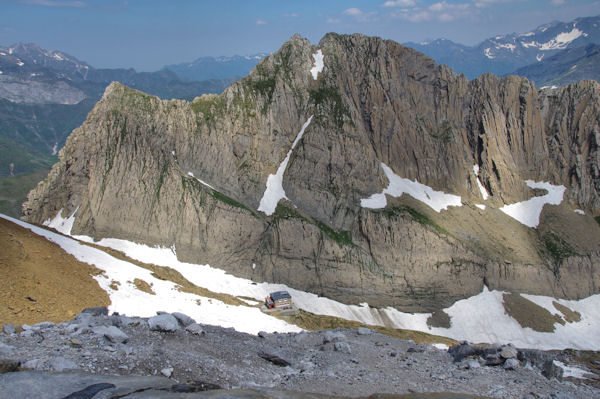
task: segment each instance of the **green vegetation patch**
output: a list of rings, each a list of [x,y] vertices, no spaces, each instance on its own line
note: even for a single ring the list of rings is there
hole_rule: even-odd
[[[543,240],[546,250],[555,261],[560,261],[564,259],[577,254],[576,252],[565,240],[553,233],[549,233],[543,236]]]
[[[252,216],[257,217],[257,216],[253,211],[237,201],[227,196],[226,195],[215,190],[209,190],[210,195],[216,199],[231,206],[239,208],[249,212]]]
[[[407,214],[411,216],[411,218],[422,225],[431,227],[440,233],[448,235],[450,233],[442,227],[437,224],[430,218],[426,215],[409,206],[392,206],[394,207],[387,208],[382,211],[375,211],[378,212],[382,212],[388,216],[395,216],[401,214]]]
[[[326,86],[315,89],[309,89],[309,96],[310,100],[318,109],[320,108],[325,115],[330,115],[337,127],[340,128],[343,126],[345,116],[346,117],[350,118],[350,112],[348,107],[344,103],[341,95],[337,87],[329,86]]]
[[[296,209],[292,208],[280,201],[277,206],[273,216],[275,220],[292,218],[299,219],[309,224],[311,224],[317,227],[330,238],[339,244],[355,247],[357,246],[352,241],[350,232],[343,230],[336,230],[325,224],[319,221],[299,213]]]
[[[47,176],[50,169],[42,169],[32,173],[8,177],[4,177],[0,178],[0,213],[2,213],[12,217],[18,218],[22,215],[21,206],[26,199],[29,192],[41,181]]]
[[[220,95],[204,95],[195,99],[190,105],[193,111],[197,114],[201,113],[206,121],[214,120],[216,116],[224,114],[226,107],[226,100],[224,96]]]
[[[510,293],[503,296],[504,307],[508,315],[512,317],[524,328],[528,327],[538,332],[554,332],[555,328],[553,324],[558,323],[565,325],[565,321],[558,315],[554,315],[544,308],[526,299],[517,293]]]

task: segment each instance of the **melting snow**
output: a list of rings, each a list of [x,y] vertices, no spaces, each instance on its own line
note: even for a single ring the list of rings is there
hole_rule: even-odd
[[[547,50],[566,49],[567,45],[581,36],[583,32],[576,28],[574,28],[569,32],[565,32],[561,33],[551,40],[541,45],[540,50]]]
[[[24,227],[56,244],[80,261],[93,265],[104,271],[102,275],[94,277],[102,288],[107,292],[111,300],[110,311],[132,316],[148,317],[156,315],[156,311],[179,312],[185,313],[200,323],[232,327],[239,331],[257,335],[259,331],[297,332],[302,330],[298,327],[262,313],[258,308],[228,305],[220,301],[180,291],[177,284],[155,278],[151,271],[128,262],[117,259],[98,249],[84,245],[75,240],[54,233],[3,215],[0,216]],[[136,277],[149,283],[156,295],[152,295],[138,290],[132,282]],[[110,286],[113,280],[120,284],[118,290],[113,290]]]
[[[559,367],[563,370],[563,378],[567,378],[569,377],[579,379],[590,379],[586,375],[590,376],[590,373],[586,371],[576,367],[568,366],[561,362],[557,360],[553,360],[554,364]]]
[[[489,197],[489,195],[487,191],[481,182],[479,178],[479,168],[478,164],[473,166],[473,171],[475,175],[477,178],[477,182],[479,189],[484,201]],[[485,207],[481,209],[485,209]]]
[[[361,199],[361,206],[365,208],[378,209],[384,208],[387,205],[386,194],[395,197],[400,197],[405,193],[424,203],[439,213],[443,209],[447,209],[448,206],[461,206],[462,204],[460,196],[445,193],[441,191],[435,191],[430,187],[420,183],[415,180],[414,182],[408,179],[402,178],[394,173],[386,164],[380,163],[389,181],[389,185],[380,193],[374,194],[365,199]]]
[[[503,206],[500,210],[528,227],[536,228],[539,223],[539,217],[545,204],[558,205],[562,202],[564,193],[566,189],[563,185],[555,186],[547,182],[535,182],[531,180],[525,180],[527,186],[534,189],[546,189],[547,195],[533,197],[529,200]]]
[[[313,313],[334,316],[374,325],[385,325],[391,322],[394,327],[427,332],[473,342],[512,343],[519,348],[534,348],[546,350],[570,348],[592,350],[600,349],[600,295],[595,295],[579,301],[557,300],[562,304],[582,315],[582,321],[563,325],[555,323],[555,333],[541,333],[522,327],[506,313],[503,304],[503,291],[490,291],[485,287],[480,294],[457,302],[444,310],[451,318],[451,328],[431,328],[426,325],[430,313],[414,314],[404,313],[392,308],[379,309],[370,308],[365,302],[360,306],[343,304],[323,297],[289,288],[283,284],[255,283],[250,280],[235,277],[208,265],[196,265],[178,261],[174,248],[153,248],[119,239],[102,239],[97,244],[122,251],[132,258],[145,262],[173,268],[194,284],[212,291],[253,298],[260,303],[268,293],[279,290],[289,290],[297,307]],[[219,301],[181,292],[171,282],[158,280],[147,270],[127,262],[116,259],[100,250],[83,245],[71,239],[0,214],[4,218],[25,227],[57,244],[83,262],[92,264],[105,271],[105,276],[97,276],[98,283],[109,293],[111,300],[110,310],[133,316],[152,316],[158,310],[183,312],[201,323],[219,325],[254,334],[261,330],[282,332],[300,330],[296,326],[290,325],[266,315],[255,308],[226,305]],[[139,277],[151,285],[157,295],[150,295],[140,291],[130,282]],[[529,299],[548,309],[555,299],[543,296],[523,295]],[[119,281],[121,285],[118,291],[110,289],[111,280]],[[92,242],[90,237],[75,237]]]
[[[216,191],[214,187],[213,187],[209,184],[200,179],[195,177],[192,172],[188,172],[187,174],[191,177],[195,178],[196,180],[205,186],[210,188],[211,189]]]
[[[302,137],[306,128],[307,128],[311,121],[313,116],[310,116],[301,129],[293,143],[285,158],[281,163],[276,173],[277,174],[270,174],[267,179],[265,191],[259,205],[258,210],[263,212],[268,216],[273,214],[280,199],[287,198],[282,185],[283,181],[283,176],[293,150]]]
[[[575,209],[574,212],[581,215],[585,215],[585,212],[583,210],[579,209]]]
[[[488,58],[490,59],[494,59],[496,57],[491,54],[491,50],[490,48],[486,48],[484,51],[484,55]]]
[[[509,49],[513,53],[516,47],[514,44],[510,44],[510,43],[508,44],[498,44],[496,47],[496,49],[504,48]]]
[[[61,217],[63,209],[61,208],[53,219],[49,219],[44,222],[43,221],[43,225],[48,227],[53,228],[61,233],[66,235],[70,235],[75,219],[75,215],[78,211],[79,207],[67,218]]]
[[[317,80],[318,74],[320,72],[322,72],[324,66],[324,62],[323,61],[324,57],[322,52],[320,48],[316,53],[312,55],[315,63],[314,67],[310,70],[310,72],[315,80]]]

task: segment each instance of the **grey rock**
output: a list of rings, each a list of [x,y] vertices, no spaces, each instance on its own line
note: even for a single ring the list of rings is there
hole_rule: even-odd
[[[257,335],[261,338],[267,338],[269,335],[270,334],[264,331],[259,331]]]
[[[174,312],[170,314],[175,317],[180,324],[184,327],[186,327],[190,325],[195,323],[195,320],[185,314],[178,312]]]
[[[517,358],[518,353],[517,349],[511,346],[503,346],[501,351],[500,352],[500,356],[505,359],[513,359]]]
[[[480,348],[475,347],[466,342],[463,342],[458,345],[451,346],[447,351],[452,355],[455,362],[458,362],[462,360],[467,357],[481,355],[484,351]]]
[[[323,335],[323,342],[324,344],[332,342],[339,342],[346,341],[347,339],[345,335],[341,332],[337,331],[326,331]]]
[[[14,351],[14,347],[13,347],[2,342],[0,342],[0,355],[6,355],[10,354]]]
[[[25,362],[22,366],[25,369],[38,370],[42,369],[44,362],[42,359],[36,358],[37,359],[32,359]]]
[[[283,367],[290,366],[291,362],[287,359],[286,359],[280,354],[272,352],[262,351],[258,353],[258,356],[278,366]]]
[[[67,370],[75,370],[79,369],[79,365],[78,367],[77,364],[70,360],[60,356],[54,358],[49,361],[49,365],[53,370],[57,372],[61,372]]]
[[[21,327],[23,331],[31,330],[32,327],[31,326],[27,324],[23,324]]]
[[[167,332],[174,332],[180,330],[179,324],[176,318],[170,314],[160,314],[149,319],[148,322],[150,330],[154,331]]]
[[[339,341],[338,342],[334,342],[333,347],[334,345],[334,350],[339,352],[346,353],[351,353],[351,349],[349,344],[347,342],[343,342]]]
[[[116,343],[122,343],[126,342],[129,338],[125,333],[118,328],[114,326],[104,327],[106,326],[99,326],[93,328],[93,332],[97,335],[102,336],[106,338],[111,342]]]
[[[166,377],[169,378],[172,376],[174,369],[173,367],[166,367],[168,368],[164,368],[161,370],[161,374]]]
[[[198,335],[203,335],[206,333],[205,332],[200,324],[194,323],[189,325],[184,329],[187,331],[193,334]]]
[[[55,326],[55,323],[46,321],[47,322],[41,322],[33,325],[32,328],[41,330],[42,329],[46,329],[51,328]]]
[[[88,314],[95,317],[102,316],[106,316],[108,315],[108,311],[107,307],[102,306],[100,307],[95,307],[83,309],[81,313]]]
[[[0,358],[0,374],[1,374],[18,371],[19,368],[21,363],[19,360],[9,359],[4,359]]]
[[[2,328],[2,331],[3,333],[8,335],[16,333],[16,328],[14,325],[10,324],[4,324]]]
[[[504,363],[503,367],[504,367],[505,370],[514,370],[520,367],[520,362],[515,358],[508,358]]]
[[[564,372],[564,370],[560,367],[555,364],[553,360],[547,360],[542,366],[542,375],[549,379],[555,378],[559,381],[562,381]]]
[[[360,335],[371,335],[374,331],[368,328],[363,327],[359,327],[357,330],[357,334]]]

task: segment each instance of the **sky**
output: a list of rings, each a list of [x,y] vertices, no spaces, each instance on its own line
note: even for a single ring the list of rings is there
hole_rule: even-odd
[[[556,20],[567,22],[579,17],[600,15],[600,0],[324,0],[125,0],[0,0],[0,45],[7,46],[18,42],[35,43],[46,49],[63,51],[97,68],[132,67],[139,71],[156,71],[169,64],[191,61],[201,56],[244,55],[275,51],[296,32],[316,44],[326,32],[359,33],[378,36],[402,43],[444,38],[468,45],[474,45],[489,37],[516,32],[527,32],[542,24]]]

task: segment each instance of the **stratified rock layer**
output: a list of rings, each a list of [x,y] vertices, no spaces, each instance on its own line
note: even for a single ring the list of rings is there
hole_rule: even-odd
[[[62,209],[65,217],[77,210],[73,233],[126,239],[154,245],[175,246],[181,261],[207,263],[243,277],[280,282],[347,302],[396,307],[410,311],[435,309],[481,291],[484,284],[492,288],[578,299],[598,292],[600,285],[600,228],[591,216],[600,214],[600,169],[600,86],[595,82],[583,82],[554,91],[538,91],[527,79],[486,75],[472,81],[399,44],[367,36],[327,34],[316,47],[297,35],[264,60],[245,78],[233,84],[221,95],[205,95],[192,101],[163,101],[113,82],[81,127],[73,132],[48,178],[31,192],[23,210],[28,221],[42,223]],[[389,196],[385,210],[363,209],[359,201],[383,190],[389,184],[380,164],[384,162],[398,175],[461,197],[464,205],[437,212],[407,195],[394,199]],[[545,205],[537,229],[526,227],[498,210],[501,206],[545,194],[528,188],[524,180],[546,181],[567,187],[561,206]],[[288,200],[281,200],[273,216],[257,211],[269,174],[274,174],[309,116],[314,117],[293,151],[282,182]],[[490,194],[485,211],[473,206],[483,202],[472,165],[479,165],[479,179]],[[325,66],[315,81],[310,71],[317,48],[322,50]],[[585,210],[586,217],[573,212],[574,208]]]

